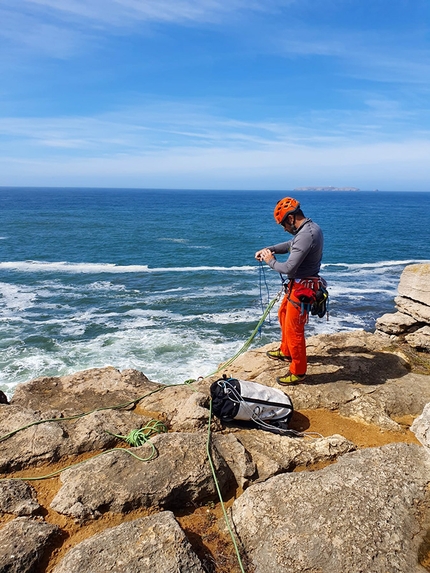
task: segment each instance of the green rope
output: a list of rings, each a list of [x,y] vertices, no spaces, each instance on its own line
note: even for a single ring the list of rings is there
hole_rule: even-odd
[[[181,384],[173,384],[159,387],[135,399],[122,404],[97,408],[90,411],[67,417],[44,419],[38,420],[16,429],[0,437],[0,442],[4,441],[15,434],[31,427],[45,423],[52,422],[59,422],[75,420],[89,415],[93,413],[101,411],[122,409],[134,404],[136,404],[145,398],[166,388],[166,387],[183,386],[182,382]]]
[[[125,448],[115,448],[101,452],[83,461],[72,464],[60,469],[45,475],[37,477],[33,476],[27,477],[0,478],[0,481],[12,480],[23,481],[34,481],[48,479],[56,476],[65,471],[69,469],[74,468],[96,458],[109,453],[121,451],[125,452],[140,461],[145,462],[152,460],[155,456],[157,452],[155,446],[151,442],[147,442],[151,445],[151,451],[150,455],[146,458],[141,458],[136,454]]]
[[[210,449],[211,430],[212,410],[212,399],[210,399],[209,411],[208,430],[206,449],[208,459],[214,481],[218,496],[222,509],[226,525],[233,543],[237,558],[240,569],[242,573],[245,573],[237,543],[233,531],[231,527],[225,507],[217,478],[216,473],[211,454]]]
[[[207,376],[211,376],[218,373],[223,370],[229,366],[242,354],[249,349],[255,337],[258,333],[261,327],[271,310],[282,294],[283,290],[281,289],[273,300],[269,302],[260,320],[248,339],[237,353],[225,363],[221,365],[218,369]]]
[[[4,481],[8,479],[31,481],[47,479],[58,475],[68,469],[76,467],[88,461],[108,453],[118,451],[122,451],[126,452],[138,460],[144,462],[149,461],[155,457],[156,453],[156,447],[148,440],[152,435],[167,432],[166,426],[160,421],[153,419],[148,422],[143,428],[132,430],[130,432],[127,436],[118,435],[108,432],[107,433],[115,437],[125,440],[131,447],[139,447],[147,443],[149,443],[151,447],[151,454],[146,458],[142,458],[125,448],[115,448],[104,451],[83,461],[72,464],[46,475],[38,477],[2,478],[0,478],[0,481]]]
[[[113,436],[126,441],[130,446],[135,447],[139,447],[147,443],[150,437],[155,434],[167,432],[167,428],[165,424],[164,424],[158,420],[150,420],[143,428],[131,430],[127,436],[118,435],[113,433],[106,432]]]

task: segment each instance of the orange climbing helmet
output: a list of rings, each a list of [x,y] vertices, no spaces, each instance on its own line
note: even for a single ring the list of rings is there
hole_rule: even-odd
[[[274,212],[274,217],[277,223],[281,225],[287,216],[287,215],[294,214],[300,207],[300,203],[296,199],[289,197],[285,197],[278,202],[275,207]]]

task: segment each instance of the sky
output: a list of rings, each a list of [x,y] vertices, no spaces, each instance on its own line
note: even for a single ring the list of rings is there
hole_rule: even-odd
[[[0,0],[0,186],[31,186],[280,190],[306,186],[351,186],[363,189],[430,191],[430,0]]]

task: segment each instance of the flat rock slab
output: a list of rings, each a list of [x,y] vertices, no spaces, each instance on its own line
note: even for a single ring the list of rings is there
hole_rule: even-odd
[[[157,573],[206,573],[184,533],[175,519],[173,514],[169,512],[163,512],[158,514],[128,522],[102,532],[82,542],[72,549],[53,571],[53,573],[142,573],[146,572]]]
[[[61,458],[114,447],[120,440],[110,434],[126,436],[131,430],[143,427],[150,419],[130,411],[106,410],[95,412],[75,420],[65,421],[60,418],[47,422],[39,423],[43,418],[39,413],[13,405],[0,405],[0,427],[2,436],[28,425],[31,426],[19,431],[0,443],[0,472],[15,471],[33,465],[57,461]]]
[[[40,571],[39,564],[48,550],[50,544],[53,539],[59,532],[59,528],[55,526],[38,519],[34,519],[27,517],[19,517],[9,522],[0,530],[0,571],[3,573],[35,573]]]
[[[325,438],[308,439],[304,438],[293,438],[256,430],[248,430],[244,432],[238,432],[234,434],[250,454],[257,468],[258,480],[265,480],[279,473],[292,471],[299,466],[310,466],[317,463],[334,461],[338,457],[348,452],[354,451],[356,447],[353,443],[340,436],[335,435]]]
[[[32,410],[42,412],[52,411],[69,415],[89,411],[95,408],[116,406],[131,401],[163,387],[162,385],[152,382],[141,372],[136,370],[125,370],[121,372],[113,367],[92,369],[61,377],[48,377],[40,378],[18,385],[11,400],[11,404]]]
[[[410,299],[402,296],[399,296],[394,299],[397,309],[401,312],[407,314],[413,318],[417,323],[426,324],[430,323],[430,306]]]
[[[183,508],[188,505],[216,499],[216,490],[206,452],[207,437],[203,434],[170,433],[156,436],[151,439],[158,454],[152,461],[142,462],[123,451],[114,451],[88,461],[61,474],[62,486],[50,505],[57,512],[77,518],[99,517],[105,510],[117,513],[126,512],[141,507]],[[235,482],[234,475],[225,461],[214,446],[212,450],[212,458],[221,490]],[[152,451],[147,444],[139,448],[132,448],[133,453],[142,458],[148,457]]]
[[[410,327],[416,324],[416,320],[409,315],[399,312],[394,313],[388,313],[383,315],[377,319],[375,325],[377,330],[390,334],[398,335],[403,333],[407,331]]]
[[[251,486],[231,507],[233,524],[248,556],[259,573],[301,573],[305,571],[323,573],[367,572],[372,573],[424,573],[429,570],[419,563],[427,529],[430,503],[430,457],[424,448],[415,445],[393,444],[347,454],[336,463],[320,471],[276,476],[264,483]]]

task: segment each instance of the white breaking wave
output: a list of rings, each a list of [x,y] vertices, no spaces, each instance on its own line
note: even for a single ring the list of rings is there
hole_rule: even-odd
[[[34,302],[36,298],[36,295],[31,287],[23,289],[18,286],[5,283],[0,283],[0,289],[1,301],[0,306],[3,316],[9,315],[13,315],[17,312],[23,311],[34,306]]]
[[[0,262],[0,270],[6,270],[24,272],[58,272],[95,274],[100,273],[162,273],[205,272],[209,271],[224,272],[255,272],[259,266],[249,265],[228,267],[224,266],[167,267],[163,267],[151,268],[147,265],[117,265],[113,263],[76,263],[64,261],[53,262],[28,260],[29,261],[18,261]],[[321,268],[326,271],[334,268],[344,271],[359,271],[374,270],[379,271],[390,267],[405,266],[411,264],[417,264],[430,263],[430,260],[420,260],[389,261],[384,261],[372,263],[349,264],[347,263],[324,263]]]
[[[82,263],[60,262],[30,261],[18,261],[14,262],[0,262],[0,270],[9,270],[23,272],[56,272],[79,273],[87,273],[91,274],[100,273],[167,273],[219,271],[225,271],[229,272],[234,271],[255,271],[256,266],[234,266],[230,267],[216,266],[182,267],[149,268],[148,265],[118,265],[111,263]]]
[[[324,263],[320,266],[322,270],[333,267],[339,268],[343,270],[356,270],[377,269],[410,265],[411,264],[421,264],[430,263],[430,260],[423,260],[418,259],[414,260],[381,261],[372,263],[341,263]]]

